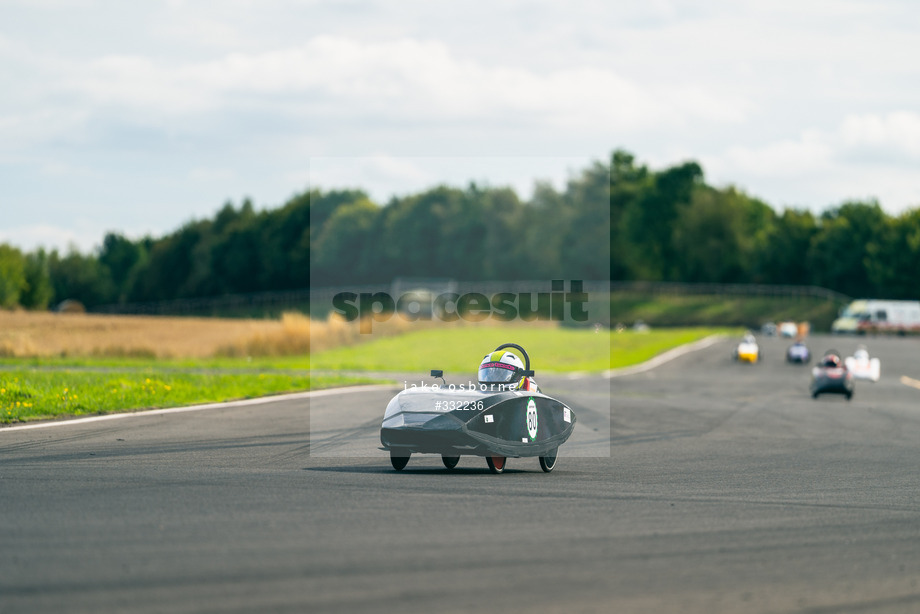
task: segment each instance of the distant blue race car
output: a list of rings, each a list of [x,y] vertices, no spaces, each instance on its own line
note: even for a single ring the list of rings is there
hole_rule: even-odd
[[[787,362],[797,364],[807,364],[811,358],[810,352],[807,346],[801,341],[797,341],[787,349],[786,358]]]

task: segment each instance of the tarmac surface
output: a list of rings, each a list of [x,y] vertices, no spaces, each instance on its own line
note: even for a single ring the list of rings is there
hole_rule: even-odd
[[[882,363],[881,382],[858,382],[853,400],[828,395],[813,401],[808,392],[810,368],[783,362],[789,339],[760,338],[766,359],[759,365],[734,364],[727,339],[645,371],[614,377],[540,377],[542,390],[571,404],[579,420],[573,438],[561,448],[556,470],[544,475],[536,459],[509,459],[505,474],[492,475],[481,457],[464,457],[455,471],[447,471],[437,456],[415,455],[403,472],[394,472],[377,436],[386,402],[401,387],[330,393],[189,412],[152,414],[34,429],[0,429],[0,612],[455,612],[473,609],[500,612],[920,612],[920,388],[920,340],[913,338],[815,338],[808,341],[814,355],[834,346],[847,356],[861,340]]]

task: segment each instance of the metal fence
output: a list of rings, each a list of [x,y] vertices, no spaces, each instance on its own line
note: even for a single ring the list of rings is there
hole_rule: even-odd
[[[387,292],[396,298],[406,292],[425,288],[433,293],[454,292],[461,295],[474,292],[491,295],[503,292],[522,293],[548,292],[552,290],[552,280],[468,281],[401,278],[389,284],[330,287],[178,299],[163,301],[101,305],[91,309],[95,313],[153,315],[264,317],[277,315],[284,311],[309,311],[311,305],[330,305],[334,296],[342,292],[367,293]],[[813,286],[697,283],[583,280],[583,291],[593,295],[611,292],[624,292],[653,295],[715,295],[762,296],[793,298],[816,298],[846,304],[851,298],[834,290]],[[570,290],[570,280],[566,280],[565,291]]]
[[[661,294],[682,295],[715,295],[764,296],[788,298],[813,298],[822,299],[839,303],[850,303],[853,299],[847,295],[822,287],[812,286],[756,284],[736,284],[622,281],[610,282],[610,288],[612,292],[631,292],[657,295]]]

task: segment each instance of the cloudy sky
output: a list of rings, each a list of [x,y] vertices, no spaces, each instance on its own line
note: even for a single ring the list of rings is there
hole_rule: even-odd
[[[209,217],[226,202],[251,197],[257,208],[276,207],[312,182],[319,187],[364,186],[379,200],[442,182],[509,184],[525,193],[537,178],[559,183],[580,166],[624,147],[655,169],[689,159],[699,160],[711,185],[734,185],[776,207],[805,207],[819,211],[848,199],[877,198],[890,214],[920,205],[920,8],[913,0],[826,0],[603,1],[259,0],[186,1],[0,0],[0,239],[28,250],[40,246],[89,250],[111,229],[133,237],[170,232],[192,218]]]

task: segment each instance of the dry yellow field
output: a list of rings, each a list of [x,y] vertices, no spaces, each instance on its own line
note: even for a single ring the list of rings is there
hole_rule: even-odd
[[[84,314],[0,310],[0,356],[15,357],[87,356],[173,358],[202,358],[220,356],[262,356],[307,355],[311,350],[318,351],[406,332],[410,325],[398,317],[375,325],[374,335],[360,335],[358,322],[347,322],[334,315],[324,321],[313,321],[301,313],[286,313],[279,320]]]
[[[245,350],[246,344],[257,339],[290,338],[283,321],[270,320],[106,315],[96,314],[68,314],[18,311],[0,311],[0,355],[16,357],[79,356],[139,356],[165,358],[207,357],[234,353],[234,349]],[[305,316],[299,316],[303,322],[303,350],[306,351],[309,325]]]

